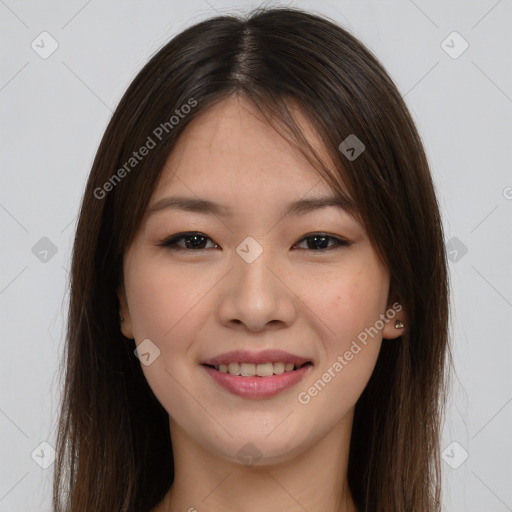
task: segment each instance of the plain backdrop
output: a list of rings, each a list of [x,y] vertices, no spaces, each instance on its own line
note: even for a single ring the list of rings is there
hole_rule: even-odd
[[[1,339],[0,376],[0,512],[51,511],[52,457],[60,386],[58,365],[65,335],[66,289],[76,218],[86,179],[103,132],[124,90],[150,56],[175,34],[195,22],[217,14],[245,12],[259,3],[246,0],[130,1],[79,0],[54,2],[0,0],[1,67],[0,88],[1,115],[0,210],[1,241],[0,282]],[[452,292],[452,343],[456,368],[443,435],[444,502],[446,511],[501,512],[512,511],[512,348],[510,331],[512,316],[512,69],[512,0],[450,1],[398,0],[394,1],[293,1],[287,3],[328,15],[357,36],[375,53],[400,88],[424,139],[442,209],[450,261]]]

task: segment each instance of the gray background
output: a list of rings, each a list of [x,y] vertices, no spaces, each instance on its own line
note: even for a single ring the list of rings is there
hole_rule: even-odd
[[[122,93],[148,58],[170,37],[192,23],[218,13],[245,11],[258,2],[213,0],[163,1],[74,1],[48,2],[0,0],[1,67],[0,88],[1,113],[0,218],[2,245],[0,268],[0,304],[2,335],[0,410],[0,511],[50,511],[52,458],[59,393],[58,364],[63,345],[66,305],[66,284],[77,212],[88,172],[104,129]],[[456,368],[443,436],[444,503],[446,511],[512,511],[512,395],[510,325],[512,317],[511,246],[512,191],[511,151],[512,101],[512,0],[451,1],[399,0],[395,1],[312,1],[288,2],[330,16],[359,37],[380,59],[402,91],[424,139],[441,203],[449,251],[453,293],[452,340]],[[52,37],[59,46],[49,57],[43,54],[52,49]]]

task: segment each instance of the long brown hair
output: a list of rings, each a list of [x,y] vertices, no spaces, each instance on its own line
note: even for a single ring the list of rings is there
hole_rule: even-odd
[[[117,289],[122,280],[122,258],[138,228],[165,161],[186,125],[215,103],[235,94],[244,95],[308,157],[337,194],[353,202],[375,249],[390,272],[392,292],[407,312],[407,329],[397,341],[384,340],[373,375],[356,405],[347,477],[356,505],[361,512],[437,512],[441,508],[439,445],[446,384],[448,345],[448,288],[446,259],[439,208],[422,142],[398,90],[376,58],[358,40],[331,20],[292,7],[254,10],[246,16],[220,16],[199,23],[178,34],[151,58],[127,89],[111,119],[94,160],[83,199],[73,248],[67,337],[63,360],[65,376],[58,429],[53,496],[55,512],[147,512],[161,500],[174,480],[173,456],[167,413],[153,394],[133,353],[136,343],[121,336]],[[292,107],[298,107],[318,133],[332,161],[330,166],[323,162],[302,134]],[[366,146],[355,160],[339,149],[339,144],[352,134]]]

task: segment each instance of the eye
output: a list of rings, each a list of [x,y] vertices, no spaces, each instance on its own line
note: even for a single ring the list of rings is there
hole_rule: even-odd
[[[212,239],[200,232],[189,232],[187,233],[181,233],[173,236],[165,240],[159,244],[160,246],[175,250],[203,250],[213,247],[205,247],[205,242]],[[213,248],[220,247],[214,243]],[[183,239],[184,245],[180,243]]]
[[[307,246],[306,248],[314,251],[329,251],[341,247],[349,246],[351,244],[346,240],[323,233],[313,233],[302,238],[297,245],[299,245],[305,241]],[[334,241],[334,245],[329,245],[328,242],[330,241]],[[304,247],[300,248],[304,250]]]
[[[215,243],[206,235],[200,232],[189,232],[185,233],[180,233],[166,239],[157,245],[174,250],[204,250],[214,248],[219,248],[219,245]],[[339,247],[345,247],[351,244],[346,240],[323,233],[314,233],[304,237],[296,244],[292,247],[296,247],[306,242],[307,247],[299,247],[299,249],[311,250],[316,252],[333,250]],[[213,242],[213,246],[207,247],[208,240]],[[334,244],[329,244],[329,241],[334,242]]]

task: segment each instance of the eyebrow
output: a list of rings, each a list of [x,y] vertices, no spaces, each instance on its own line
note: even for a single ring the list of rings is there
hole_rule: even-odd
[[[223,217],[233,217],[233,211],[230,207],[205,199],[182,196],[170,196],[159,200],[149,207],[147,214],[149,216],[157,212],[165,209],[180,210],[191,212],[206,214],[212,214]],[[333,196],[320,196],[300,199],[288,204],[282,213],[283,217],[289,215],[303,215],[307,213],[327,207],[337,207],[345,211],[350,212],[354,211],[354,205],[341,197]]]

